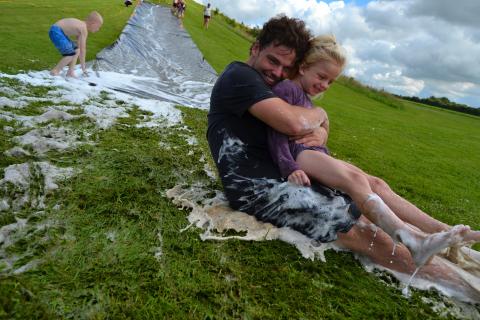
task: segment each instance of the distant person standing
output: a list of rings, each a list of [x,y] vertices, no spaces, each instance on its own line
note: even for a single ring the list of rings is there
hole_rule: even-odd
[[[179,0],[177,6],[177,14],[178,18],[183,18],[186,8],[186,4],[184,0]]]
[[[63,68],[68,65],[67,77],[75,77],[74,70],[77,59],[79,58],[83,74],[87,74],[85,65],[86,49],[86,45],[87,37],[89,32],[95,33],[100,29],[103,23],[103,19],[99,13],[93,10],[87,17],[85,21],[74,18],[65,18],[58,21],[52,25],[49,31],[49,37],[54,45],[63,57],[55,67],[49,73],[54,76],[59,75]],[[77,44],[70,39],[70,37],[76,37]]]
[[[177,14],[177,10],[179,2],[178,0],[173,0],[172,5],[172,6],[171,10],[172,14],[176,16]]]
[[[211,5],[212,4],[208,3],[204,11],[204,20],[203,27],[207,29],[208,29],[209,22],[211,18]]]

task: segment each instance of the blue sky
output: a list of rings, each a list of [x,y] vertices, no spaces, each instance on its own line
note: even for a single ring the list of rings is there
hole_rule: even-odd
[[[309,28],[316,34],[333,33],[348,52],[348,63],[344,74],[354,77],[365,84],[397,94],[409,96],[427,97],[431,96],[446,97],[453,101],[480,108],[480,20],[477,16],[480,12],[480,0],[462,0],[461,2],[448,0],[347,0],[343,1],[319,0],[208,0],[212,5],[232,18],[250,25],[261,25],[271,17],[280,13],[305,20]],[[206,4],[206,0],[196,0]]]

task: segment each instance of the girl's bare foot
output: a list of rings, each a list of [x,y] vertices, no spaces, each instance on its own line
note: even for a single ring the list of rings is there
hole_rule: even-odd
[[[76,76],[74,72],[68,71],[66,75],[67,77],[76,78]]]
[[[54,69],[53,68],[50,72],[50,75],[55,76],[59,75],[60,72],[58,70]]]
[[[401,230],[397,231],[397,234],[403,244],[405,244],[410,251],[416,265],[419,267],[427,263],[430,258],[444,249],[465,241],[466,236],[470,230],[470,227],[463,225],[456,225],[449,230],[428,235],[423,238],[416,238],[407,230]]]

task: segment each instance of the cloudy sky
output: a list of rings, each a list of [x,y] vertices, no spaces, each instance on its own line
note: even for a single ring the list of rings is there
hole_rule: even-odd
[[[349,64],[344,74],[354,77],[365,84],[398,94],[423,97],[435,96],[447,97],[453,101],[480,108],[480,0],[356,0],[335,1],[303,0],[197,0],[200,4],[210,2],[214,8],[237,20],[249,25],[261,25],[272,16],[281,13],[304,19],[309,27],[315,34],[324,33],[333,33],[346,49],[349,57]]]

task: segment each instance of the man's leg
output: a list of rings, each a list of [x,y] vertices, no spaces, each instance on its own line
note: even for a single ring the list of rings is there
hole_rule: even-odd
[[[338,233],[338,240],[334,243],[343,248],[366,257],[374,263],[381,266],[394,271],[410,275],[415,271],[416,267],[408,249],[404,246],[400,244],[396,246],[390,236],[374,225],[364,217],[361,217],[358,224],[353,227],[348,233]],[[443,260],[438,258],[434,258],[419,270],[416,277],[430,281],[434,283],[448,287],[468,296],[473,299],[479,299],[479,293],[472,288],[464,279]]]

